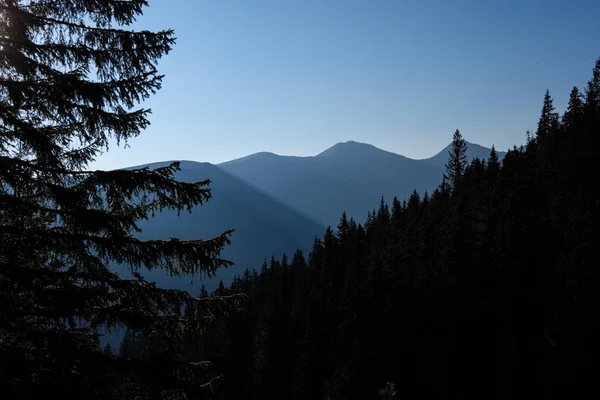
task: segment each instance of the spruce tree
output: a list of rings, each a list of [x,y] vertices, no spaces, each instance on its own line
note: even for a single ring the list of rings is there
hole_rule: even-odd
[[[558,127],[558,114],[554,112],[553,100],[548,89],[545,94],[544,99],[541,116],[538,122],[538,126],[536,134],[537,138],[544,138],[553,136],[555,134]]]
[[[488,166],[494,166],[495,169],[498,169],[500,166],[499,158],[496,150],[494,145],[492,145],[492,146],[489,157],[488,158]]]
[[[593,70],[592,77],[588,82],[586,89],[585,95],[586,99],[586,106],[589,113],[593,113],[597,114],[600,106],[600,58],[598,58],[596,62]]]
[[[581,128],[581,126],[584,114],[584,102],[581,93],[577,87],[573,87],[571,92],[569,101],[567,109],[564,114],[562,120],[564,130],[567,135],[572,135],[578,133]]]
[[[452,144],[449,153],[449,158],[446,164],[446,171],[442,185],[443,186],[448,182],[453,190],[457,188],[466,168],[468,160],[467,159],[467,144],[458,129],[454,132]]]
[[[133,31],[127,28],[143,11],[147,0],[60,1],[32,0],[1,0],[0,5],[0,219],[0,355],[0,381],[4,398],[35,398],[41,396],[67,398],[112,397],[104,372],[112,368],[120,374],[134,374],[138,396],[147,391],[157,398],[212,393],[211,380],[202,378],[206,364],[183,364],[172,350],[151,359],[118,358],[104,354],[98,344],[98,331],[127,328],[173,340],[190,330],[201,329],[203,318],[237,304],[236,298],[200,300],[182,291],[161,290],[141,276],[143,268],[161,268],[171,275],[210,275],[229,262],[220,258],[220,251],[229,242],[228,231],[210,240],[141,241],[132,235],[139,231],[138,222],[163,209],[188,210],[210,199],[209,181],[185,184],[175,180],[178,163],[155,169],[89,171],[89,164],[108,149],[110,139],[122,144],[141,133],[149,125],[148,110],[138,105],[160,89],[162,77],[155,64],[175,44],[174,31]],[[134,278],[125,280],[107,267],[111,262],[128,266]]]
[[[588,82],[585,92],[585,124],[586,136],[590,137],[591,142],[588,156],[591,162],[592,167],[597,168],[597,163],[591,160],[596,158],[600,152],[599,148],[600,144],[600,139],[597,133],[598,129],[600,126],[600,58],[597,59],[593,70],[592,77]]]
[[[205,285],[203,284],[202,283],[199,297],[203,298],[207,298],[209,295]]]
[[[290,265],[293,270],[302,270],[306,269],[307,265],[307,263],[303,253],[301,249],[297,249],[293,256],[292,260]]]
[[[343,241],[347,240],[350,230],[350,225],[346,212],[343,212],[342,215],[340,222],[338,223],[337,230],[337,237],[341,240],[339,241]]]

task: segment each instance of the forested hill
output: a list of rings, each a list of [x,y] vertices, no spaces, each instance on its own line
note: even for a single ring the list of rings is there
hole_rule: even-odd
[[[281,203],[269,195],[243,182],[212,164],[189,161],[180,161],[180,170],[175,175],[177,180],[183,182],[195,182],[207,179],[211,181],[211,197],[204,205],[194,207],[190,213],[173,210],[164,210],[140,222],[141,232],[136,235],[145,240],[166,240],[172,237],[176,237],[182,240],[189,240],[199,237],[215,237],[221,232],[232,229],[231,243],[223,248],[222,257],[235,264],[217,271],[215,276],[201,281],[191,276],[169,276],[165,271],[158,269],[144,270],[143,275],[148,279],[155,282],[161,287],[181,289],[196,295],[200,292],[201,282],[211,291],[221,279],[227,284],[231,283],[233,276],[241,274],[245,268],[256,268],[266,258],[285,252],[290,252],[297,248],[310,249],[313,238],[324,230],[324,226]],[[132,168],[148,167],[152,170],[169,164],[169,162],[159,162]],[[128,275],[127,268],[118,268],[119,273]]]
[[[213,359],[215,371],[224,373],[226,398],[361,399],[394,398],[479,399],[543,398],[548,399],[580,398],[594,392],[600,343],[597,338],[600,275],[596,266],[600,237],[598,233],[599,210],[600,59],[583,94],[574,88],[564,115],[555,112],[550,95],[545,96],[537,130],[525,146],[509,151],[501,163],[494,151],[484,159],[466,162],[465,143],[458,130],[455,134],[445,178],[433,193],[384,203],[362,223],[342,217],[336,229],[327,229],[308,255],[300,252],[264,265],[261,274],[246,272],[227,287],[221,285],[214,294],[247,293],[247,309],[226,322],[214,323],[201,338],[191,338],[184,348],[188,356]],[[158,343],[124,341],[123,348],[129,352],[161,348]]]

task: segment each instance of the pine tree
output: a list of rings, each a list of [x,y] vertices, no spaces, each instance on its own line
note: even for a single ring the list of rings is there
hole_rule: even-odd
[[[593,70],[592,77],[588,82],[585,95],[586,99],[586,107],[589,113],[593,113],[597,115],[600,107],[600,56],[596,62]]]
[[[446,164],[446,171],[442,185],[443,188],[446,183],[448,183],[452,189],[456,190],[458,187],[467,165],[467,143],[463,138],[459,130],[457,129],[454,134],[452,144],[449,153],[449,158]]]
[[[293,270],[302,270],[306,269],[307,265],[307,263],[303,253],[301,249],[298,249],[294,254],[290,265]]]
[[[427,191],[426,190],[423,196],[422,203],[422,207],[425,208],[429,205],[430,197]]]
[[[585,134],[584,130],[585,126],[585,103],[582,95],[577,87],[573,87],[571,92],[567,109],[564,113],[562,119],[562,128],[561,132],[570,140],[567,143],[569,151],[560,152],[558,162],[564,167],[558,172],[565,181],[571,181],[573,185],[576,181],[586,178],[573,179],[573,175],[577,177],[580,175],[575,171],[586,170],[590,168],[585,166],[586,160],[592,156],[581,157],[585,152],[589,154],[590,150],[582,148]],[[577,158],[572,156],[579,153]]]
[[[565,133],[569,135],[573,135],[579,132],[583,121],[584,113],[584,102],[581,93],[577,87],[573,87],[572,92],[571,90],[568,106],[563,116],[562,121]]]
[[[407,205],[407,210],[409,217],[413,217],[417,216],[420,212],[421,204],[421,198],[419,194],[415,189],[409,198]]]
[[[377,217],[380,221],[379,222],[383,224],[387,224],[391,216],[388,205],[385,201],[384,197],[382,196],[381,198],[379,207],[376,215]]]
[[[488,158],[488,166],[492,166],[493,165],[496,169],[500,167],[500,164],[498,155],[494,145],[492,145],[492,146],[489,157]]]
[[[139,392],[150,391],[157,397],[212,393],[211,381],[202,378],[206,366],[181,363],[172,350],[155,359],[120,359],[105,355],[97,345],[99,330],[129,328],[175,340],[182,332],[201,328],[203,317],[237,305],[237,298],[201,301],[182,291],[162,290],[144,279],[140,271],[146,268],[162,268],[172,275],[209,275],[230,263],[220,258],[220,251],[229,241],[229,231],[209,240],[142,241],[134,237],[139,221],[164,209],[188,211],[210,199],[209,181],[185,184],[175,180],[178,163],[155,169],[89,171],[90,162],[107,150],[110,138],[124,144],[147,128],[149,110],[135,107],[160,89],[162,77],[155,68],[159,59],[170,51],[175,41],[173,31],[134,31],[127,29],[147,4],[146,0],[67,1],[0,0],[0,47],[3,53],[0,74],[0,234],[0,301],[0,360],[0,379],[4,398],[58,397],[62,398],[109,397],[113,395],[102,383],[108,363],[123,373],[135,373]],[[107,267],[112,262],[129,267],[134,279],[123,279]]]
[[[288,258],[286,253],[285,252],[282,256],[281,262],[280,263],[281,267],[283,270],[287,269],[289,265],[288,262]]]
[[[226,289],[222,280],[220,280],[216,290],[215,291],[215,295],[217,296],[221,296],[221,297],[226,295],[227,289]]]
[[[534,138],[530,130],[527,130],[525,134],[526,140],[526,144],[528,147],[532,145],[533,143]]]
[[[396,196],[395,195],[392,202],[391,217],[392,221],[396,221],[399,219],[402,212],[402,206],[400,202]]]
[[[548,89],[545,94],[544,99],[541,116],[538,122],[538,126],[536,134],[537,138],[546,138],[555,135],[558,127],[558,114],[554,112],[553,100]]]
[[[199,297],[202,298],[207,298],[209,295],[205,285],[203,284],[202,283]]]
[[[585,134],[589,136],[591,142],[587,157],[591,160],[591,165],[596,171],[598,164],[591,159],[596,159],[600,152],[600,135],[597,133],[600,126],[600,59],[599,57],[594,66],[592,77],[588,82],[585,93]]]
[[[266,277],[267,275],[268,267],[267,260],[265,259],[262,264],[261,267],[261,275],[262,277]]]
[[[350,225],[346,212],[343,212],[340,222],[338,223],[337,230],[337,237],[341,240],[339,241],[343,241],[347,240],[350,230]]]

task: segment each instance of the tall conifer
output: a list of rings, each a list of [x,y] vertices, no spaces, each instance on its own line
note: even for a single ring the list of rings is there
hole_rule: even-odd
[[[445,183],[449,183],[451,188],[455,189],[457,188],[466,168],[468,160],[467,159],[467,144],[458,129],[454,132],[452,144],[449,153],[449,158],[446,164],[446,171],[442,185]]]
[[[552,98],[548,89],[545,94],[543,103],[542,112],[538,124],[536,135],[539,138],[545,138],[553,136],[555,134],[558,127],[558,115],[555,111]]]
[[[178,163],[152,170],[89,171],[90,162],[107,150],[110,138],[124,144],[148,127],[150,110],[137,106],[161,88],[161,77],[155,64],[176,43],[173,30],[154,32],[127,29],[147,4],[146,0],[60,1],[32,0],[1,0],[0,5],[0,247],[0,381],[4,398],[99,398],[115,396],[103,382],[108,363],[120,374],[134,374],[139,384],[135,389],[140,396],[146,390],[157,398],[211,394],[210,381],[200,378],[207,365],[183,363],[172,350],[152,359],[119,358],[103,354],[97,343],[99,330],[126,327],[175,340],[188,330],[200,328],[204,316],[224,309],[224,299],[200,300],[184,292],[159,289],[140,275],[142,268],[161,268],[171,275],[210,275],[229,262],[220,258],[220,250],[229,242],[228,231],[210,240],[141,241],[132,235],[139,231],[138,222],[163,209],[188,210],[210,199],[209,182],[182,183],[175,180]],[[128,266],[134,278],[125,280],[107,267],[112,262]]]

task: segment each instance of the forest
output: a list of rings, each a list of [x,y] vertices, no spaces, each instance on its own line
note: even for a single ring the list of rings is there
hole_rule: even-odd
[[[574,86],[564,115],[555,112],[551,95],[546,92],[536,133],[527,135],[527,145],[511,150],[500,165],[494,148],[487,159],[467,163],[464,140],[457,129],[443,180],[434,192],[381,203],[361,223],[342,215],[339,224],[315,239],[311,253],[272,258],[255,271],[247,270],[227,288],[221,283],[214,293],[203,292],[202,297],[244,294],[247,298],[246,308],[225,320],[212,323],[203,334],[180,343],[185,356],[214,361],[214,370],[223,375],[225,398],[351,399],[430,398],[576,398],[592,389],[597,370],[595,360],[599,345],[594,333],[598,323],[598,270],[592,265],[598,242],[598,139],[600,135],[600,58],[583,94]],[[121,355],[158,354],[167,347],[160,339],[147,339],[140,332],[128,331],[119,351]]]
[[[599,273],[594,264],[599,243],[600,57],[584,90],[573,87],[565,112],[556,112],[549,90],[545,94],[536,131],[527,133],[525,146],[513,147],[500,162],[494,148],[486,159],[468,160],[462,132],[455,130],[443,179],[432,193],[414,193],[408,198],[381,199],[361,222],[342,214],[338,223],[315,238],[311,252],[275,255],[210,293],[204,288],[198,297],[184,290],[162,288],[144,277],[143,270],[162,270],[169,275],[193,279],[214,277],[217,270],[232,265],[220,253],[230,242],[231,229],[209,238],[146,240],[136,237],[141,222],[166,209],[183,214],[211,200],[210,181],[178,182],[179,161],[155,168],[92,170],[88,166],[114,142],[126,144],[148,127],[150,110],[139,105],[162,88],[157,62],[175,46],[174,31],[129,30],[148,4],[146,0],[50,1],[1,0],[0,15],[0,399],[42,398],[81,399],[353,399],[580,398],[594,392],[597,377]],[[122,343],[115,349],[104,341],[106,333],[123,333]],[[121,274],[110,268],[116,263],[129,272]]]

